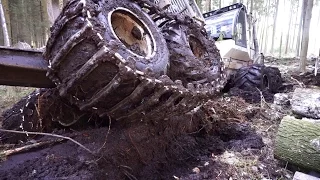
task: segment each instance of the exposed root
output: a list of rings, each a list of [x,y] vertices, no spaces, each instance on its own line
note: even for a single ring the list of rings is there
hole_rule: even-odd
[[[46,141],[35,143],[30,145],[26,145],[18,148],[12,149],[7,150],[0,152],[0,156],[5,155],[3,156],[8,156],[19,153],[25,152],[30,150],[31,149],[37,148],[47,145],[63,141],[63,139],[59,139],[57,140]],[[1,128],[0,130],[1,132]]]
[[[111,121],[112,123],[110,116],[109,118],[109,122],[107,134],[106,134],[104,143],[103,144],[97,151],[97,153],[101,153],[100,152],[104,147],[105,149],[105,146],[107,143],[108,136],[110,132],[111,125]]]
[[[305,88],[306,87],[303,82],[301,82],[296,79],[292,77],[289,77],[293,80],[296,81],[301,88]]]
[[[10,130],[0,129],[1,132],[8,132],[12,133],[25,134],[27,133],[33,135],[41,135],[54,137],[61,138],[72,141],[72,142],[76,144],[91,154],[95,155],[96,153],[92,151],[77,141],[69,137],[64,136],[50,133],[34,132],[22,131]]]

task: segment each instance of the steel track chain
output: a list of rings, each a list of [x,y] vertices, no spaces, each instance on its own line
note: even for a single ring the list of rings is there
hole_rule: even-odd
[[[106,42],[101,31],[94,26],[99,23],[96,17],[99,12],[99,6],[93,2],[88,0],[74,0],[69,2],[55,24],[57,24],[56,28],[51,30],[51,34],[44,57],[49,61],[49,64],[47,76],[56,84],[61,96],[66,97],[72,104],[76,104],[82,111],[90,111],[97,114],[102,117],[107,116],[117,120],[124,119],[133,121],[147,119],[151,119],[155,122],[171,116],[187,113],[206,100],[219,92],[221,87],[214,87],[223,82],[218,82],[194,85],[190,83],[185,88],[180,80],[172,81],[168,76],[164,75],[158,78],[154,77],[151,72],[144,72],[137,70],[133,64],[134,59],[125,59],[117,51],[117,47],[111,42]],[[97,91],[95,94],[88,98],[83,98],[77,97],[77,93],[70,94],[74,87],[82,83],[84,79],[98,67],[105,62],[111,63],[118,67],[118,72],[109,83]],[[75,72],[65,79],[60,79],[58,73],[65,56],[77,45],[84,39],[90,37],[96,44],[98,51],[85,63]],[[79,16],[83,18],[84,24],[78,31],[70,37],[57,54],[50,54],[50,51],[64,26],[70,20]],[[113,107],[109,108],[100,107],[99,104],[106,103],[105,98],[112,92],[119,91],[123,82],[133,81],[135,85],[130,95],[117,102]],[[141,7],[145,8],[145,3],[138,2]],[[166,13],[160,12],[161,16]],[[67,9],[72,5],[73,8]],[[176,15],[173,19],[178,17]]]

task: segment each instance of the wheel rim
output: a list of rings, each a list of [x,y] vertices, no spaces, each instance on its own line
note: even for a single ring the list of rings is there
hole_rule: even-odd
[[[138,19],[134,13],[127,9],[119,8],[110,13],[110,25],[114,34],[117,38],[119,40],[127,47],[129,51],[137,56],[144,57],[151,57],[155,51],[156,45],[153,37],[151,32],[144,22]]]

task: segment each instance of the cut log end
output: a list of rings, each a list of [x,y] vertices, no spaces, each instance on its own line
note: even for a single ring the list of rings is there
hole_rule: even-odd
[[[283,118],[279,127],[275,145],[275,157],[280,159],[307,169],[315,170],[320,172],[320,121],[303,119],[296,119],[293,117],[287,116]]]

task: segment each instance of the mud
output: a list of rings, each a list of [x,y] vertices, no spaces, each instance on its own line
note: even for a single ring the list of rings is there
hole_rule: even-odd
[[[218,155],[229,149],[237,151],[241,151],[245,149],[260,149],[264,146],[261,137],[246,123],[248,114],[253,113],[246,111],[240,112],[235,110],[237,105],[225,107],[226,102],[231,100],[240,106],[246,106],[245,101],[235,98],[227,98],[209,102],[196,113],[172,118],[164,122],[143,122],[129,123],[113,121],[105,127],[101,127],[97,129],[90,129],[73,132],[69,128],[55,132],[67,136],[72,136],[76,140],[96,153],[93,155],[89,153],[70,141],[64,141],[58,144],[54,144],[42,149],[35,149],[26,153],[9,156],[0,166],[0,179],[14,179],[18,178],[31,179],[53,179],[58,178],[77,179],[81,177],[83,179],[136,179],[171,179],[173,175],[186,178],[199,177],[212,179],[216,177],[227,178],[229,171],[227,170],[221,173],[221,168],[228,169],[229,165],[218,161],[212,160],[212,155]],[[190,174],[190,169],[205,163],[209,162],[211,165],[206,173],[194,174]],[[52,138],[45,137],[37,139],[37,141],[44,141]],[[20,146],[31,143],[30,141],[19,145]],[[215,113],[211,111],[216,108]]]
[[[32,106],[24,100],[4,117],[3,124],[10,124],[9,120],[13,113],[16,118],[11,122],[18,122],[12,127],[3,126],[12,129],[51,132],[66,136],[70,136],[95,153],[90,154],[81,147],[69,141],[52,144],[44,148],[31,150],[27,152],[7,157],[3,157],[3,161],[0,165],[0,179],[134,179],[171,179],[175,176],[187,179],[205,178],[210,179],[227,179],[235,173],[228,163],[217,160],[218,156],[227,151],[241,152],[249,149],[258,152],[265,147],[262,138],[249,123],[249,118],[255,117],[255,110],[249,108],[245,101],[235,97],[230,97],[213,99],[201,107],[193,108],[203,99],[194,94],[187,94],[180,81],[173,82],[170,78],[161,75],[165,72],[167,65],[165,57],[168,53],[166,48],[159,47],[156,55],[153,60],[147,61],[143,59],[132,59],[131,55],[119,42],[115,42],[117,38],[109,36],[112,27],[104,26],[105,19],[97,14],[101,12],[106,14],[118,6],[126,7],[140,16],[144,17],[140,8],[125,0],[117,1],[110,1],[102,10],[95,7],[97,1],[88,1],[84,4],[77,0],[73,0],[68,3],[52,28],[45,55],[46,59],[50,62],[49,78],[59,85],[59,95],[66,95],[67,100],[78,106],[74,107],[64,103],[65,98],[58,101],[56,106],[52,107],[48,102],[52,102],[52,98],[43,106],[39,102],[39,97],[32,99]],[[20,142],[10,148],[23,146],[31,143],[51,140],[47,137],[32,137],[28,136],[16,137],[7,136],[1,142]],[[106,118],[97,118],[105,122],[91,126],[87,124],[79,126],[83,129],[73,129],[74,121],[92,122],[91,113],[95,113]],[[216,88],[204,83],[208,87],[192,87],[193,92],[200,91],[201,96],[209,96],[203,93]],[[77,112],[78,108],[90,112],[89,115],[82,116],[77,113],[70,118],[66,112]],[[94,50],[104,46],[110,48],[110,52],[101,55]],[[114,52],[118,52],[128,60],[124,63],[114,56]],[[93,26],[89,33],[85,33],[87,24],[83,19],[88,20]],[[204,75],[209,76],[222,70],[214,68]],[[118,111],[116,116],[109,112],[113,106]],[[155,28],[154,23],[145,18],[150,28]],[[166,47],[164,39],[159,39],[155,42],[161,42],[161,46]],[[210,47],[212,54],[217,55],[215,47]],[[65,125],[73,125],[68,127],[56,126],[56,122]],[[196,166],[202,171],[189,172]],[[154,36],[158,36],[158,30],[151,30]],[[47,110],[38,112],[39,108],[44,106]],[[56,111],[54,107],[63,107],[64,112],[60,108]],[[86,64],[89,58],[94,62]],[[131,116],[124,116],[130,110]],[[80,33],[78,40],[74,34]],[[100,39],[101,34],[108,37]],[[139,74],[137,69],[145,72]],[[221,78],[218,83],[223,84]],[[88,13],[79,13],[83,10]],[[151,67],[151,72],[146,68]],[[109,91],[99,91],[104,89]],[[167,114],[171,115],[163,118]]]
[[[10,130],[26,131],[45,132],[50,132],[56,129],[60,129],[67,126],[70,128],[77,130],[80,130],[84,128],[104,125],[106,122],[97,117],[97,116],[87,112],[81,112],[78,108],[74,106],[69,104],[66,100],[60,97],[56,89],[46,89],[38,89],[33,92],[27,96],[23,98],[12,107],[3,112],[2,117],[1,124],[2,128]],[[37,137],[33,135],[23,134],[16,134],[4,132],[0,132],[0,141],[8,143],[17,143],[23,141],[28,141]]]
[[[293,75],[291,76],[304,84],[304,85],[309,86],[316,86],[320,87],[320,74],[318,74],[315,76],[313,72],[307,72],[307,73],[300,75]]]
[[[237,96],[243,98],[246,102],[251,103],[260,103],[262,99],[263,100],[266,102],[271,103],[272,103],[274,98],[274,93],[272,93],[267,90],[259,90],[255,88],[249,89],[240,89],[236,87],[229,89],[228,95],[233,96]]]

